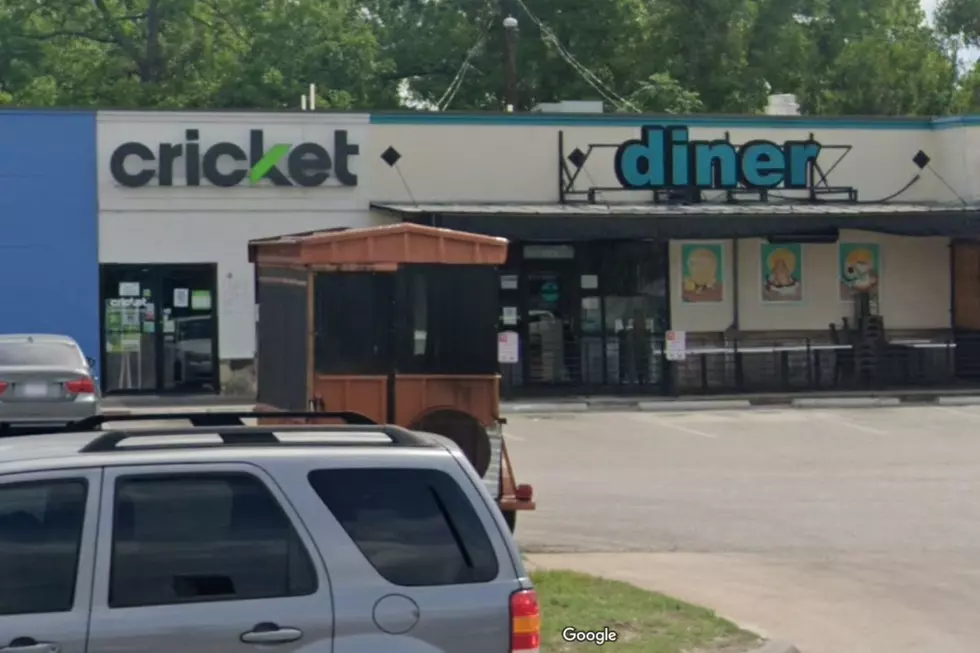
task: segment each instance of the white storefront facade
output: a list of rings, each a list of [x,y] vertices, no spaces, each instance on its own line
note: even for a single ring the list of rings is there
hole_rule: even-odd
[[[336,227],[368,226],[378,221],[369,214],[370,189],[364,155],[370,146],[367,114],[155,112],[99,112],[97,120],[101,362],[104,391],[118,393],[247,392],[251,385],[255,338],[254,275],[247,258],[247,244],[251,239]]]

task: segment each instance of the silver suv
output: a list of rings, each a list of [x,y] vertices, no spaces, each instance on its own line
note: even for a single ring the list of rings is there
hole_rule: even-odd
[[[247,426],[245,420],[259,413],[201,413],[115,417],[97,416],[72,425],[69,432],[0,440],[0,651],[7,653],[229,653],[270,650],[311,653],[494,653],[538,651],[540,639],[540,615],[537,598],[505,522],[474,469],[456,445],[443,437],[364,422],[361,416],[335,413],[348,424],[333,426]],[[190,420],[191,427],[108,429],[107,421]],[[275,413],[265,417],[297,417],[311,414]]]

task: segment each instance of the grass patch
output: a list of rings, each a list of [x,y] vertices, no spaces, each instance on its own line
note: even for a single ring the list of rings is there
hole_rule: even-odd
[[[594,642],[566,642],[562,635],[563,628],[572,627],[580,631],[602,631],[606,628],[617,633],[618,639],[598,649],[626,653],[738,653],[751,650],[760,643],[758,637],[717,616],[710,610],[685,603],[660,594],[645,591],[628,584],[573,572],[540,570],[530,574],[537,590],[542,609],[542,653],[561,653],[594,650],[598,648]]]

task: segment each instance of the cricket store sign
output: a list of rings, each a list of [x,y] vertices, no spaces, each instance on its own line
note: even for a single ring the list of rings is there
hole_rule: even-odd
[[[357,187],[359,177],[350,170],[351,158],[359,154],[359,145],[350,143],[347,130],[335,130],[333,134],[333,155],[322,144],[310,142],[266,144],[265,133],[260,129],[251,129],[247,147],[233,142],[218,142],[206,147],[202,147],[200,129],[186,129],[183,143],[162,142],[153,147],[136,141],[121,144],[110,155],[110,173],[121,186],[137,188],[153,184],[164,187],[180,185],[191,187],[201,186],[202,182],[219,187],[234,187],[244,183],[255,185],[264,181],[276,187],[319,187],[332,176],[343,186]],[[175,173],[182,170],[182,183],[175,183]]]
[[[813,140],[776,142],[765,140],[754,140],[738,145],[725,140],[691,140],[688,127],[644,126],[639,139],[630,139],[618,146],[615,156],[615,174],[624,189],[646,190],[679,188],[732,189],[740,187],[758,189],[782,188],[803,190],[809,186],[810,172],[821,151],[821,144]]]

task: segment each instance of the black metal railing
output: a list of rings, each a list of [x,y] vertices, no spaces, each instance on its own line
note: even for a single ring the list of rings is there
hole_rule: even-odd
[[[754,335],[751,340],[732,339],[723,345],[689,345],[680,360],[669,360],[663,337],[650,338],[648,348],[602,346],[602,341],[583,339],[578,346],[545,354],[525,347],[521,354],[527,357],[527,375],[522,374],[523,365],[502,365],[505,396],[535,395],[537,391],[653,395],[722,394],[953,388],[980,387],[980,331],[939,339],[896,339],[871,346],[836,344],[805,339],[796,344],[764,344]]]
[[[685,351],[684,360],[673,361],[673,391],[677,394],[707,394],[757,392],[797,392],[843,390],[879,390],[971,386],[980,386],[980,335],[972,335],[942,340],[894,340],[874,347],[846,344],[816,344],[806,341],[797,345],[742,345],[736,340],[725,346],[690,347]]]

